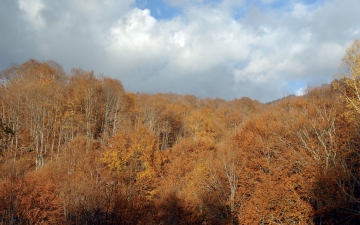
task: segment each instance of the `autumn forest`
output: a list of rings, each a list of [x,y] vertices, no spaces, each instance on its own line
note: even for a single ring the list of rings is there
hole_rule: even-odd
[[[360,224],[360,40],[355,40],[340,63],[339,74],[331,83],[318,87],[308,87],[304,96],[291,95],[269,103],[264,103],[244,97],[230,101],[219,99],[201,99],[192,95],[131,93],[124,90],[121,81],[77,68],[66,74],[60,64],[54,61],[38,61],[33,59],[0,72],[0,224]]]

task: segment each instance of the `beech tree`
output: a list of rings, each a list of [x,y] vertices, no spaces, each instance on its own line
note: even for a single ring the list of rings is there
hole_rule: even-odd
[[[341,62],[340,69],[340,76],[338,81],[334,82],[334,88],[338,90],[341,94],[341,98],[342,98],[347,102],[347,106],[349,109],[351,108],[355,111],[349,110],[348,116],[351,116],[353,111],[360,113],[360,94],[359,90],[360,86],[360,78],[359,80],[360,72],[360,40],[356,38],[352,45],[347,49],[346,53]]]
[[[80,132],[84,131],[86,138],[87,142],[86,147],[87,151],[90,151],[92,139],[100,134],[101,127],[103,110],[102,102],[103,95],[101,87],[101,83],[96,78],[93,72],[87,72],[80,69],[72,69],[72,75],[70,79],[70,88],[72,91],[73,96],[71,96],[69,100],[72,108],[70,112],[73,113],[77,112],[78,119],[76,122],[79,129],[80,127]],[[72,117],[72,119],[71,126],[75,126],[73,124],[74,122]]]
[[[103,77],[102,81],[104,96],[104,110],[103,139],[107,139],[112,136],[113,136],[119,131],[121,124],[124,124],[127,118],[126,114],[128,113],[126,111],[129,107],[129,102],[122,85],[120,81],[114,79]]]
[[[154,190],[150,183],[152,178],[156,175],[155,172],[156,166],[160,164],[161,160],[156,157],[155,148],[155,137],[149,133],[149,131],[143,127],[140,127],[128,135],[120,131],[109,141],[109,145],[105,151],[102,160],[104,162],[118,175],[122,183],[126,184],[128,197],[132,200],[135,198],[136,193],[144,197],[153,195],[152,191]]]

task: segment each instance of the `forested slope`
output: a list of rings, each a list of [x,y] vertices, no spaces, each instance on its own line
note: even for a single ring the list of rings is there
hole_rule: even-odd
[[[126,93],[120,81],[74,68],[70,74],[65,73],[59,64],[52,61],[40,62],[33,59],[0,72],[0,224],[360,224],[360,162],[359,115],[360,101],[358,88],[360,65],[359,43],[356,39],[344,58],[342,66],[345,75],[328,85],[310,88],[304,96],[293,96],[268,104],[263,104],[245,97],[229,101],[218,99],[199,99],[191,95]]]

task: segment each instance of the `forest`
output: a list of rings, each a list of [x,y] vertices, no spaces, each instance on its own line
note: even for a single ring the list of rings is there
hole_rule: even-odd
[[[168,93],[151,94],[126,92],[121,81],[77,68],[66,74],[60,64],[54,61],[39,61],[31,59],[20,65],[14,65],[0,72],[0,224],[263,224],[360,224],[360,40],[354,40],[340,63],[339,74],[330,84],[308,88],[303,96],[289,96],[266,104],[246,97],[229,101]]]

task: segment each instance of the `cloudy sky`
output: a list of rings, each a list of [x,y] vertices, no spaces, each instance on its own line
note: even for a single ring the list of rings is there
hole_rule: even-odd
[[[355,38],[360,38],[360,0],[354,0],[60,0],[0,0],[0,70],[8,68],[15,63],[20,64],[31,58],[39,60],[54,60],[61,64],[68,73],[74,66],[121,80],[127,91],[152,93],[163,92],[172,92],[182,94],[193,94],[199,97],[218,97],[230,100],[246,96],[265,102],[300,92],[306,84],[317,85],[330,82],[338,70],[339,63],[347,48]]]

